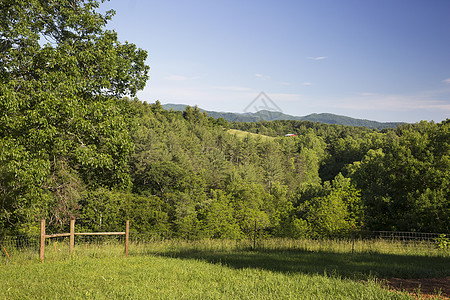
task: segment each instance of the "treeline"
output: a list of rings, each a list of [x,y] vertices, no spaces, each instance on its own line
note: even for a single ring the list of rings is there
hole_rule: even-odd
[[[402,125],[395,129],[379,131],[363,128],[295,121],[279,121],[252,123],[231,123],[210,118],[196,108],[187,107],[183,113],[162,111],[159,103],[148,105],[133,102],[140,117],[138,134],[132,135],[136,147],[130,162],[134,194],[155,196],[166,204],[167,220],[163,227],[181,236],[224,237],[238,237],[248,235],[255,227],[264,228],[268,234],[293,237],[333,235],[351,230],[353,226],[371,230],[390,230],[436,232],[448,232],[450,221],[450,144],[449,120],[440,123],[426,122]],[[270,136],[274,139],[251,136],[236,136],[226,132],[228,127]],[[287,133],[295,133],[298,137],[283,137]]]
[[[319,175],[325,184],[337,176],[348,178],[353,186],[360,191],[363,210],[364,227],[373,230],[391,230],[445,232],[449,232],[450,201],[450,185],[449,181],[450,169],[450,120],[448,119],[440,123],[422,121],[416,124],[401,124],[396,129],[370,130],[364,128],[322,124],[310,122],[286,121],[261,122],[256,124],[248,123],[233,123],[231,127],[272,136],[279,136],[285,133],[294,133],[300,136],[312,133],[325,143],[324,154],[320,162]]]

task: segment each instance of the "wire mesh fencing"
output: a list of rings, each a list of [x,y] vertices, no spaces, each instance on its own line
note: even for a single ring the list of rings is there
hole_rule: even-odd
[[[203,239],[189,239],[177,238],[172,232],[152,232],[142,233],[130,232],[129,240],[132,252],[149,253],[169,248],[184,247],[194,247],[199,249],[216,250],[227,249],[232,250],[259,249],[284,250],[329,251],[346,253],[361,252],[380,252],[384,253],[450,255],[449,244],[450,234],[411,232],[385,231],[356,231],[332,236],[325,238],[301,238],[297,239],[289,238],[273,238],[267,237],[259,238],[255,241],[251,238],[245,238],[237,240]],[[124,235],[117,236],[75,236],[75,254],[87,253],[91,255],[98,255],[104,253],[111,255],[119,255],[123,253]],[[18,256],[26,256],[32,259],[39,257],[40,235],[18,235],[16,236],[0,236],[0,258],[11,259]],[[50,259],[57,257],[69,256],[69,237],[55,237],[45,241],[46,252]]]
[[[415,249],[419,248],[433,250],[448,250],[446,249],[440,249],[439,241],[450,236],[448,234],[436,233],[411,232],[399,231],[360,231],[349,234],[351,236],[351,240],[355,241],[376,242],[381,245],[388,245],[388,248],[391,249],[396,247],[402,250]]]
[[[0,237],[0,257],[4,257],[9,259],[25,252],[39,252],[39,245],[40,241],[38,235],[17,235],[15,236],[4,236]]]
[[[413,232],[391,231],[360,231],[354,233],[355,237],[361,239],[374,239],[389,240],[407,242],[433,242],[443,234],[441,233],[431,233]]]

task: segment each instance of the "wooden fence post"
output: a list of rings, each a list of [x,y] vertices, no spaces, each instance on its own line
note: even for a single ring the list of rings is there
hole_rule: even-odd
[[[74,252],[74,245],[75,227],[75,219],[71,219],[70,222],[70,243],[69,250],[71,256]]]
[[[69,245],[69,251],[71,256],[74,252],[75,240],[75,235],[86,235],[95,236],[100,235],[98,236],[105,235],[125,235],[125,255],[128,256],[129,242],[129,220],[126,221],[126,228],[125,232],[106,232],[84,233],[75,233],[75,219],[70,219],[70,233],[62,233],[46,235],[45,232],[45,219],[41,219],[41,225],[40,248],[40,260],[43,261],[44,259],[45,243],[45,239],[48,238],[61,237],[65,237],[70,236]],[[56,246],[55,249],[56,252]]]
[[[40,243],[40,260],[42,261],[44,260],[45,244],[45,220],[43,217],[41,220]]]
[[[256,250],[256,245],[257,229],[257,220],[255,219],[254,231],[253,244],[253,250]]]
[[[126,221],[125,239],[125,256],[128,257],[129,238],[129,220]]]

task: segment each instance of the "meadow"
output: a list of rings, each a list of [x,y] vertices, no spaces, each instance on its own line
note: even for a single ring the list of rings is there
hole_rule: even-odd
[[[132,243],[128,258],[123,255],[123,245],[114,241],[95,244],[78,243],[73,256],[69,255],[66,240],[47,244],[45,262],[39,262],[37,252],[28,250],[13,252],[9,260],[6,256],[1,258],[0,287],[0,299],[119,299],[321,299],[412,299],[412,294],[397,290],[389,290],[385,286],[390,278],[445,278],[449,276],[450,262],[448,252],[444,252],[422,245],[380,241],[357,241],[353,248],[347,241],[322,241],[269,239],[259,241],[255,250],[250,241],[210,240],[193,241],[175,240],[158,240]],[[444,291],[434,290],[435,297],[444,299]],[[424,295],[418,288],[415,292],[419,298]]]
[[[244,138],[248,136],[255,138],[260,138],[263,140],[274,140],[274,137],[271,137],[266,135],[253,133],[236,129],[228,129],[227,132],[236,136],[240,138]]]

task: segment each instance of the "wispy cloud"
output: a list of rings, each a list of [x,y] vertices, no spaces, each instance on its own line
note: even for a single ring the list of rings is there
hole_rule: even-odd
[[[450,84],[450,78],[447,78],[442,81],[445,83]]]
[[[258,73],[254,75],[256,76],[254,77],[260,78],[258,79],[266,80],[270,78],[269,76],[259,73]]]
[[[306,86],[310,86],[314,84],[311,82],[303,82],[302,85]]]
[[[309,60],[313,60],[317,61],[324,60],[328,58],[327,56],[319,56],[315,57],[308,57]]]

